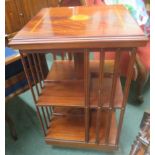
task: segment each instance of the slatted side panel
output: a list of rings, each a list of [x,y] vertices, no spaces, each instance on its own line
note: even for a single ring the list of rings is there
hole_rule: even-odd
[[[118,79],[119,66],[121,53],[118,49],[115,54],[115,58],[114,71],[112,82],[112,87],[110,97],[110,102],[108,110],[108,117],[106,131],[105,143],[108,144],[109,144],[109,139],[111,126],[112,116],[114,101],[116,91],[117,77]]]
[[[128,66],[126,79],[123,97],[122,106],[119,118],[118,125],[117,134],[116,141],[116,145],[118,145],[120,137],[121,130],[123,122],[124,114],[127,101],[130,87],[131,81],[133,74],[134,69],[132,68],[134,68],[134,64],[136,55],[136,48],[132,48],[134,49],[130,49],[132,50],[128,52],[130,52],[130,58]]]
[[[63,51],[59,52],[54,52],[50,53],[52,54],[52,57],[54,61],[57,60],[58,60],[58,58],[62,60],[73,60],[73,54],[70,52],[66,52]]]
[[[37,113],[41,123],[43,131],[45,136],[47,135],[47,130],[49,129],[52,118],[52,113],[53,115],[51,108],[53,108],[49,106],[43,107],[42,106],[40,107],[37,106]]]
[[[41,54],[37,52],[38,53],[32,52],[33,53],[28,52],[20,51],[22,64],[23,64],[24,71],[28,82],[29,87],[31,91],[35,104],[37,104],[37,100],[38,98],[41,94],[42,90],[44,87],[44,73],[41,58]],[[51,118],[52,112],[50,107],[44,107],[38,108],[36,105],[37,109],[37,113],[38,117],[39,118],[45,135],[46,135],[46,131],[48,128],[49,123]],[[26,56],[26,59],[24,59],[24,56]]]
[[[37,102],[37,100],[34,90],[33,85],[33,81],[34,79],[34,84],[35,82],[34,78],[33,80],[31,77],[32,74],[31,73],[32,69],[33,68],[28,65],[30,62],[28,64],[24,58],[23,52],[20,52],[21,56],[21,60],[23,65],[24,70],[28,83],[30,89],[35,103]],[[29,73],[28,67],[31,67],[29,68],[31,69]]]
[[[112,120],[112,113],[117,111],[116,110],[114,106],[117,88],[117,82],[120,77],[120,65],[121,55],[123,54],[124,50],[125,49],[118,48],[120,49],[115,49],[115,57],[114,70],[112,76],[112,83],[110,95],[109,107],[108,108],[101,106],[104,104],[102,98],[105,92],[103,91],[102,90],[102,89],[104,85],[104,80],[105,76],[104,74],[105,56],[105,52],[109,50],[107,49],[102,49],[98,52],[100,52],[99,74],[99,77],[98,82],[99,80],[99,84],[98,91],[99,89],[98,96],[97,114],[96,123],[96,144],[101,144],[100,141],[99,132],[100,134],[100,125],[102,116],[101,115],[101,111],[103,111],[104,110],[108,115],[106,123],[105,132],[105,140],[104,144],[109,145],[110,145],[110,139],[112,132],[111,134]],[[128,95],[132,76],[134,62],[135,60],[135,49],[132,49],[130,61],[128,67],[128,72],[126,80],[125,87],[123,93],[123,103],[121,104],[122,106],[119,111],[120,113],[120,117],[118,120],[117,132],[115,138],[115,145],[118,146],[118,143],[122,126],[123,118]]]

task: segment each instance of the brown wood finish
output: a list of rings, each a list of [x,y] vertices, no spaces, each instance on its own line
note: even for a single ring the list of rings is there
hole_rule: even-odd
[[[74,63],[75,69],[74,67],[76,76],[78,79],[83,79],[84,77],[84,67],[83,69],[84,62],[84,54],[82,53],[83,54],[79,53],[74,53]]]
[[[74,68],[74,63],[73,61],[63,60],[65,61],[57,60],[53,63],[51,70],[48,74],[46,80],[45,78],[45,82],[50,82],[55,81],[55,82],[75,80],[77,79],[76,76],[76,74]],[[113,70],[114,62],[113,60],[105,60],[104,71],[105,78],[106,77],[108,77],[112,75],[113,74]],[[99,61],[93,60],[91,60],[90,63],[90,71],[92,75],[92,76],[96,77],[99,76],[99,72],[98,68],[99,64]]]
[[[102,50],[101,48],[100,57],[99,72],[100,73],[99,76],[98,84],[99,88],[98,97],[98,107],[97,111],[96,124],[96,142],[98,145],[99,141],[99,133],[100,125],[101,125],[100,121],[98,121],[100,118],[101,112],[101,108],[103,99],[102,94],[103,96],[103,86],[104,82],[103,84],[104,79],[103,81],[104,77],[104,68],[105,64],[104,66],[105,60],[105,54]]]
[[[117,84],[117,81],[119,69],[119,65],[121,53],[120,54],[119,48],[116,53],[114,54],[116,54],[115,58],[114,71],[112,82],[112,86],[110,96],[109,112],[108,120],[107,123],[108,121],[106,136],[106,143],[109,143],[109,138],[110,130],[111,126],[110,128],[112,116],[112,111],[111,111],[114,105],[114,101],[117,90],[116,88]]]
[[[42,8],[47,7],[54,7],[58,6],[58,0],[5,0],[5,15],[6,13],[5,19],[6,33],[8,34],[19,31],[29,20],[39,12]]]
[[[27,77],[33,95],[36,99],[37,113],[41,122],[45,136],[45,141],[50,144],[61,145],[65,146],[70,145],[81,147],[112,150],[118,148],[118,143],[122,126],[126,103],[129,90],[135,57],[135,48],[146,44],[147,39],[142,31],[132,18],[127,10],[122,6],[106,6],[83,7],[81,6],[77,7],[47,8],[42,9],[13,39],[10,43],[12,47],[20,49],[21,55],[25,53],[29,55],[32,54],[36,77],[41,86],[41,93],[36,98],[32,88],[32,82],[25,64],[23,63]],[[131,58],[128,70],[128,75],[124,90],[122,88],[119,75],[119,59],[124,49],[129,52],[131,51]],[[46,53],[53,53],[54,62],[45,80],[43,80],[42,75],[43,65],[40,63],[38,55]],[[116,55],[116,59],[115,62],[105,60],[105,52],[109,52],[112,48]],[[101,56],[99,61],[90,60],[89,54],[93,51],[99,51]],[[120,116],[117,126],[116,119],[116,108],[120,108]],[[56,60],[58,53],[61,57],[61,60]],[[66,60],[66,54],[69,60]]]
[[[40,96],[37,103],[38,106],[45,106],[49,105],[58,106],[65,106],[80,107],[84,107],[84,87],[83,85],[84,81],[79,81],[57,82],[49,83],[45,83],[45,87]],[[97,79],[93,79],[91,80],[90,97],[90,107],[93,108],[97,108],[98,100],[98,86],[95,84],[99,81]],[[112,84],[112,79],[108,78],[104,78],[105,84],[102,91],[105,92],[103,96],[103,100],[102,107],[104,108],[108,108],[109,106],[110,93]],[[118,78],[117,83],[117,90],[114,103],[115,103],[114,106],[116,108],[121,108],[122,106],[122,98],[123,98],[120,80]]]
[[[84,116],[84,110],[82,115],[72,115],[72,117],[69,116],[71,112],[67,115],[59,116],[54,116],[52,119],[52,123],[51,123],[46,135],[45,139],[46,141],[51,140],[74,141],[84,142],[85,140],[85,132],[84,123],[85,125]],[[107,112],[102,111],[101,115],[100,117],[102,118],[100,131],[99,138],[99,143],[104,145],[105,143],[105,128],[106,124]],[[90,124],[91,124],[89,131],[90,133],[89,143],[95,143],[95,137],[96,119],[96,112],[93,111],[91,114],[92,114],[92,119]],[[110,144],[113,145],[115,144],[116,136],[116,120],[114,112],[113,111],[112,120],[112,127],[110,131]],[[80,113],[82,112],[80,111],[79,111]],[[74,109],[73,110],[74,112]]]
[[[65,7],[61,8],[44,8],[19,32],[17,34],[10,43],[11,47],[30,50],[35,49],[51,49],[58,48],[56,49],[71,48],[94,48],[117,47],[128,47],[145,46],[147,39],[142,31],[137,24],[132,18],[127,10],[122,6],[108,6],[104,6],[82,7],[83,6],[70,8]]]
[[[22,24],[19,18],[19,14],[17,9],[16,6],[15,0],[5,0],[5,25],[6,33],[10,33],[18,31],[22,26]]]
[[[121,109],[119,121],[118,126],[116,142],[116,144],[117,146],[119,141],[120,135],[120,134],[123,122],[124,115],[125,111],[125,107],[126,105],[129,92],[130,85],[133,72],[133,68],[135,60],[136,54],[136,50],[134,47],[131,52],[130,50],[131,54],[131,56],[128,68],[127,77],[125,85],[123,98],[122,105],[122,109]]]
[[[84,99],[85,115],[85,143],[88,143],[90,139],[89,140],[90,136],[90,130],[89,132],[90,124],[90,120],[91,122],[90,115],[90,107],[91,97],[90,93],[91,95],[90,88],[90,76],[89,61],[89,53],[87,49],[84,49],[84,85],[83,83],[84,87]],[[82,61],[83,63],[83,58]]]

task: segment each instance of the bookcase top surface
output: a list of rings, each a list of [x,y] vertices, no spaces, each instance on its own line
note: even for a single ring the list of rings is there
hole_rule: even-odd
[[[112,5],[108,6],[105,5],[101,6],[97,6],[85,7],[87,6],[70,7],[44,8],[21,29],[9,44],[13,46],[17,45],[16,47],[21,44],[26,45],[31,44],[35,45],[40,44],[49,44],[56,45],[52,48],[56,48],[61,44],[65,44],[62,48],[75,47],[71,44],[80,44],[84,43],[85,45],[92,43],[92,47],[94,47],[93,44],[102,43],[118,43],[116,44],[134,42],[130,46],[134,44],[134,46],[143,45],[147,40],[143,32],[125,7],[121,5]]]

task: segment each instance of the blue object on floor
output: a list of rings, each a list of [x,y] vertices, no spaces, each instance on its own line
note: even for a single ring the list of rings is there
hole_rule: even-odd
[[[13,48],[5,47],[5,58],[6,58],[17,55],[18,53],[19,55],[19,52],[12,49]]]
[[[20,59],[18,60],[17,60],[6,65],[5,66],[5,80],[7,80],[8,81],[10,79],[14,77],[14,79],[9,81],[12,81],[12,82],[8,82],[8,83],[10,86],[5,89],[5,95],[6,97],[12,94],[13,93],[14,93],[20,89],[25,87],[27,85],[27,81],[25,76],[22,64]],[[20,53],[19,52],[12,49],[8,47],[5,47],[5,58],[10,58],[16,56],[18,56],[16,55]],[[16,76],[18,75],[23,72],[24,75],[22,79],[17,77],[17,79]],[[13,81],[16,77],[16,83],[13,84],[11,83],[15,81]]]

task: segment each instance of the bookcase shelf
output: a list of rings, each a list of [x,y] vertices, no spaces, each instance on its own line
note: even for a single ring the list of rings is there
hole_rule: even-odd
[[[45,141],[52,144],[53,141],[53,143],[56,141],[71,141],[76,143],[81,142],[85,143],[85,130],[84,111],[81,109],[79,109],[80,115],[76,114],[72,115],[70,110],[68,114],[65,114],[61,116],[53,116],[52,121],[50,125],[48,131],[47,129],[47,134],[45,138]],[[91,144],[95,144],[96,138],[96,123],[97,117],[96,119],[97,111],[95,110],[91,110],[90,112],[91,122],[90,120],[89,139],[89,143]],[[101,114],[102,120],[100,125],[99,134],[99,145],[106,145],[105,141],[106,127],[107,122],[108,118],[108,112],[104,111],[102,111]],[[109,144],[114,145],[116,145],[115,144],[117,129],[115,114],[115,112],[112,112],[112,118],[110,132]],[[72,111],[75,112],[75,110],[76,109],[72,108]],[[83,112],[83,114],[80,113]]]
[[[75,78],[74,70],[72,61],[56,61],[52,66],[52,67],[45,81],[45,87],[42,92],[42,93],[39,97],[37,104],[39,106],[48,106],[75,107],[85,107],[85,102],[84,85],[84,81]],[[106,76],[104,77],[103,96],[103,101],[102,108],[108,108],[110,103],[110,95],[112,88],[112,78],[111,76]],[[90,81],[90,108],[97,108],[98,100],[98,78],[94,78],[92,77]],[[121,108],[123,96],[120,80],[119,76],[117,79],[116,92],[114,100],[114,108]],[[91,62],[90,65],[90,74],[96,75],[97,75],[97,62]],[[106,69],[105,71],[106,75],[108,75],[112,74],[112,63],[107,61],[107,63],[105,63]],[[109,73],[107,68],[111,68]],[[95,73],[96,70],[96,74]]]
[[[53,64],[52,65],[50,72],[49,72],[47,77],[44,81],[46,82],[44,83],[49,82],[53,82],[66,81],[77,80],[77,79],[74,66],[74,61],[68,60],[55,60]],[[109,77],[110,76],[113,74],[114,65],[114,61],[112,60],[105,60],[105,64],[104,69],[105,76]],[[95,76],[98,76],[99,72],[99,61],[95,60],[90,60],[90,68],[89,66],[91,74]]]

